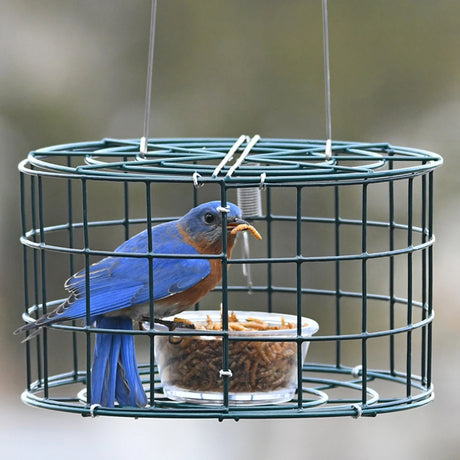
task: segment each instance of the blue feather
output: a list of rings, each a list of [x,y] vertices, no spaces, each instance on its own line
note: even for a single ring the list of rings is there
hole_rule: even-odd
[[[132,335],[104,333],[98,333],[96,337],[96,342],[93,357],[91,379],[91,404],[100,404],[105,407],[113,407],[116,400],[120,405],[144,407],[148,402],[138,372],[137,363],[135,354],[134,339]],[[132,320],[126,317],[101,317],[96,322],[96,327],[111,329],[132,330]]]
[[[117,366],[121,343],[121,336],[117,334],[96,334],[96,341],[93,356],[91,375],[91,404],[99,404],[106,407],[113,407],[115,400],[115,394]],[[113,329],[118,327],[120,320],[119,318],[112,318],[102,317],[95,322],[97,327]]]
[[[120,360],[117,373],[116,390],[115,397],[119,404],[123,406],[133,406],[144,407],[147,403],[147,399],[138,371],[137,362],[135,353],[134,338],[132,335],[123,335],[122,338]]]
[[[140,288],[140,286],[128,286],[121,283],[110,288],[109,292],[104,287],[96,290],[91,289],[90,300],[90,308],[92,320],[95,320],[98,316],[115,310],[132,306],[131,300]],[[66,309],[62,316],[65,319],[75,319],[83,317],[86,315],[86,296],[77,299]]]
[[[120,309],[143,304],[149,302],[149,264],[147,258],[119,257],[112,256],[94,264],[90,268],[89,284],[90,298],[90,308],[92,317]],[[153,300],[158,300],[189,289],[210,274],[211,268],[209,261],[205,259],[188,259],[154,258],[153,263]],[[153,252],[160,254],[199,255],[195,248],[184,242],[175,222],[170,222],[152,228],[153,246]],[[85,273],[83,269],[67,281],[66,288],[77,297],[61,315],[59,319],[74,319],[86,316],[86,296]],[[128,252],[147,253],[147,232],[143,231],[122,244],[115,252]]]
[[[85,270],[78,272],[66,282],[65,287],[70,293],[69,298],[52,312],[44,315],[37,321],[19,328],[16,333],[42,327],[61,320],[85,318],[87,309],[87,292],[92,321],[96,321],[96,327],[111,329],[132,330],[132,320],[126,316],[112,317],[103,316],[122,309],[148,303],[150,295],[150,280],[148,255],[149,239],[146,229],[123,243],[115,250],[115,254],[90,266],[88,286]],[[192,258],[201,253],[192,244],[204,250],[214,244],[217,253],[222,236],[222,217],[218,200],[196,207],[179,220],[158,225],[151,229],[152,253],[168,255],[189,255],[191,258],[153,258],[153,300],[157,301],[188,290],[212,273],[209,260]],[[133,336],[128,334],[97,333],[91,373],[91,403],[113,408],[116,401],[121,405],[145,407],[147,400],[137,368]],[[226,218],[235,221],[242,216],[239,208],[229,203],[229,213]],[[145,257],[126,257],[121,253],[136,253]],[[182,310],[190,306],[183,302]],[[212,222],[205,219],[209,214],[212,218]]]

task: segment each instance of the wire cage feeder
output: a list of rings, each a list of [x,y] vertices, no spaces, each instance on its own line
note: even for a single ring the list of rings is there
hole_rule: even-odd
[[[164,395],[154,351],[155,337],[195,333],[144,329],[131,331],[144,361],[138,368],[150,403],[145,407],[105,407],[92,405],[90,396],[91,352],[96,331],[92,324],[75,321],[52,325],[26,343],[27,387],[21,398],[29,405],[89,415],[144,417],[203,417],[225,419],[284,417],[368,416],[422,406],[433,399],[432,372],[433,274],[433,172],[443,161],[436,153],[382,143],[332,142],[332,159],[325,159],[325,140],[264,139],[257,136],[252,143],[245,139],[149,139],[147,155],[139,154],[140,141],[112,139],[56,146],[33,151],[20,165],[24,248],[25,322],[30,322],[61,303],[62,281],[78,269],[106,256],[115,256],[111,239],[120,243],[136,232],[176,217],[210,197],[221,201],[223,207],[245,192],[261,199],[258,212],[249,208],[243,216],[257,227],[264,239],[251,245],[251,254],[238,255],[238,247],[231,258],[224,252],[215,256],[222,261],[223,282],[194,309],[221,309],[224,316],[234,310],[273,312],[318,320],[320,332],[306,338],[297,327],[292,337],[284,340],[295,346],[297,384],[293,399],[279,404],[232,404],[229,384],[236,377],[230,366],[229,347],[238,339],[228,333],[227,324],[220,333],[222,345],[220,384],[221,400],[210,405],[171,400]],[[177,210],[160,206],[165,194],[173,194],[183,207]],[[305,364],[301,358],[302,344],[311,344]],[[232,148],[237,159],[233,166],[225,160]],[[241,266],[251,270],[250,282],[242,273]],[[114,200],[104,206],[108,193]],[[202,362],[203,372],[210,363]],[[153,259],[153,252],[142,256]]]
[[[219,419],[354,416],[370,416],[422,406],[433,400],[432,369],[433,273],[433,173],[443,162],[439,155],[418,149],[393,146],[387,143],[340,142],[331,140],[327,1],[323,0],[327,140],[281,139],[254,137],[149,139],[148,128],[156,5],[153,0],[152,8],[144,135],[141,139],[114,139],[54,146],[34,151],[20,164],[25,309],[22,317],[27,324],[62,304],[62,282],[83,267],[88,274],[90,265],[104,257],[121,257],[113,248],[140,231],[177,218],[202,202],[219,201],[223,224],[228,203],[237,201],[245,219],[258,229],[264,239],[249,246],[247,234],[243,232],[242,253],[236,249],[230,259],[225,242],[228,229],[222,224],[223,244],[221,253],[201,256],[221,262],[222,282],[194,306],[193,316],[210,310],[223,322],[218,331],[167,330],[143,322],[140,328],[114,332],[133,335],[139,360],[138,371],[149,403],[137,408],[119,404],[107,408],[92,399],[92,351],[97,335],[115,331],[98,328],[91,321],[91,296],[86,296],[86,321],[56,322],[26,342],[26,387],[21,399],[32,406],[93,416],[215,418]],[[186,379],[193,373],[201,383],[185,397],[172,393],[164,377],[161,342],[178,361],[204,336],[202,347],[213,348],[213,359],[195,358],[193,370],[184,366]],[[229,315],[236,310],[240,316],[292,319],[292,329],[279,335],[238,335],[229,330]],[[274,361],[266,351],[277,347],[285,353],[289,368]],[[154,317],[153,270],[148,270],[150,317]],[[148,251],[134,255],[150,262],[166,255],[154,252],[150,242]],[[290,393],[279,394],[278,387],[289,373]],[[271,379],[275,396],[267,399],[264,385]],[[253,392],[235,391],[236,382],[251,386]],[[232,355],[238,346],[247,353],[241,360]],[[259,349],[258,360],[248,361],[249,351]],[[208,375],[214,389],[201,387]],[[85,276],[85,290],[90,293],[90,276]],[[168,258],[196,257],[169,253]],[[304,334],[304,326],[320,325]]]

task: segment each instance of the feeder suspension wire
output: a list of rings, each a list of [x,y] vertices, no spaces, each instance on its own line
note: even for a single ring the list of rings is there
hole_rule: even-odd
[[[330,160],[332,156],[331,146],[332,142],[331,111],[330,71],[329,58],[329,48],[328,27],[328,23],[327,0],[322,0],[323,31],[324,59],[325,96],[326,114],[326,148],[325,150],[326,160]]]
[[[144,126],[143,135],[140,146],[140,152],[144,157],[147,152],[149,123],[150,119],[151,92],[153,68],[155,34],[156,18],[157,0],[152,0],[149,47],[147,75],[146,94],[145,103]]]

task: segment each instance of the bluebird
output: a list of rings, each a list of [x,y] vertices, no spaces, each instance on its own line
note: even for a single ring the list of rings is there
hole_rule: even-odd
[[[27,331],[38,331],[43,327],[57,322],[86,317],[86,296],[89,291],[91,321],[99,328],[132,331],[134,321],[149,320],[150,304],[149,263],[147,258],[127,257],[113,255],[105,258],[89,267],[89,284],[87,288],[85,270],[78,271],[64,284],[70,295],[60,306],[31,323],[27,324],[16,330],[15,334]],[[120,405],[143,407],[148,403],[138,371],[133,334],[97,333],[91,371],[91,403],[113,408],[116,400]],[[222,277],[222,264],[220,259],[172,258],[153,258],[153,295],[155,320],[177,314],[194,305],[218,284]],[[202,254],[221,254],[223,245],[222,210],[220,201],[213,201],[195,207],[180,219],[160,224],[151,228],[153,252],[159,254],[173,254],[191,256]],[[238,231],[249,229],[255,236],[260,237],[253,227],[241,218],[241,211],[236,205],[229,203],[227,209],[227,252],[230,257]],[[148,254],[148,235],[146,229],[118,246],[114,253]]]

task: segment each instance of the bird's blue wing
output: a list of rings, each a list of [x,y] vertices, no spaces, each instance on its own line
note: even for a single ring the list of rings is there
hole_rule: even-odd
[[[159,300],[184,291],[192,287],[200,281],[210,274],[211,269],[209,261],[202,259],[168,259],[155,259],[153,264],[154,268],[153,273],[153,294],[154,300]],[[149,284],[148,278],[141,288],[132,299],[133,305],[145,303],[149,301]],[[146,268],[148,277],[148,266]]]
[[[91,316],[101,315],[112,311],[145,303],[149,301],[149,263],[147,258],[125,257],[117,257],[113,256],[106,258],[90,267],[90,304]],[[211,269],[209,261],[205,259],[173,258],[154,258],[153,263],[153,299],[158,300],[185,291],[193,286],[210,274]],[[153,242],[153,252],[160,254],[195,255],[199,254],[197,250],[185,242],[175,226],[171,223],[158,226],[152,229]],[[84,269],[68,280],[65,287],[73,294],[75,298],[62,314],[62,318],[71,319],[86,316],[86,279]],[[146,253],[148,244],[146,230],[122,244],[115,252]]]

